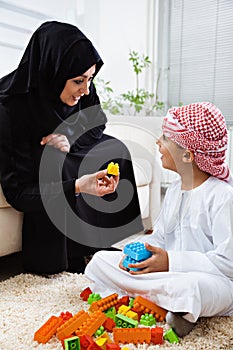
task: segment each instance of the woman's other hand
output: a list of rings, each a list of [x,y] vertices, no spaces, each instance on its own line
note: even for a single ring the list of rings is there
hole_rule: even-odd
[[[137,275],[146,273],[157,272],[165,272],[169,271],[169,266],[168,253],[164,249],[157,247],[151,246],[150,244],[146,243],[145,244],[145,248],[151,252],[152,256],[149,258],[139,263],[131,264],[127,265],[131,268],[136,268],[141,269],[137,271],[129,270],[129,273],[133,275]],[[120,261],[119,267],[125,270],[127,270],[123,267],[122,262],[123,260]]]
[[[98,196],[102,196],[115,192],[117,186],[119,182],[119,176],[112,176],[108,177],[107,174],[107,169],[100,171],[93,174],[91,174],[85,175],[75,181],[75,193],[85,193]]]
[[[62,134],[50,134],[44,137],[43,137],[40,143],[42,145],[48,145],[53,147],[61,151],[66,153],[70,151],[70,144],[66,136]]]

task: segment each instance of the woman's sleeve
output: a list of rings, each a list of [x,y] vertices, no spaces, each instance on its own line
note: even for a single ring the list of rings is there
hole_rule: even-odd
[[[63,190],[67,195],[71,194],[75,197],[74,192],[75,178],[65,182],[58,181],[42,182],[39,187],[39,177],[37,167],[35,169],[35,162],[33,150],[33,143],[31,143],[31,137],[30,130],[24,122],[21,115],[17,121],[12,122],[4,107],[0,104],[0,179],[3,191],[4,194],[9,204],[17,210],[25,212],[30,211],[37,211],[44,208],[43,201],[55,204],[58,199],[63,195]]]

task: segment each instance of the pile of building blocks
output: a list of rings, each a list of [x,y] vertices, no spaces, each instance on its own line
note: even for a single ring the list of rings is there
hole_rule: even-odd
[[[152,253],[146,249],[144,243],[140,242],[133,242],[135,243],[126,244],[123,251],[125,255],[122,265],[126,268],[130,270],[136,271],[141,269],[137,268],[129,267],[129,264],[132,264],[139,263],[147,259],[152,256]]]
[[[40,343],[47,343],[54,335],[60,340],[65,350],[120,350],[120,344],[159,344],[163,344],[164,340],[177,344],[179,340],[172,328],[165,329],[156,325],[156,322],[164,322],[167,311],[143,297],[138,296],[134,299],[127,296],[119,297],[117,293],[112,294],[104,298],[95,295],[89,287],[80,292],[80,297],[87,305],[90,304],[88,311],[82,310],[73,315],[69,312],[63,312],[58,316],[52,316],[34,333],[34,340]]]

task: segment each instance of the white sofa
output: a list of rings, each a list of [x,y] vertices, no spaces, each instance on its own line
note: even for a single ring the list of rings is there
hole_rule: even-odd
[[[0,256],[8,255],[9,254],[20,251],[22,246],[22,224],[23,214],[19,212],[14,209],[7,203],[5,198],[2,192],[1,185],[0,187]]]
[[[105,133],[117,137],[125,143],[131,152],[137,187],[144,228],[151,229],[160,209],[161,199],[161,167],[159,155],[155,141],[161,134],[161,130],[162,118],[158,117],[145,117],[123,116],[109,116]],[[0,187],[0,256],[7,255],[21,250],[22,244],[22,224],[23,214],[15,210],[7,203]]]
[[[160,156],[156,143],[156,139],[161,136],[162,130],[162,122],[163,118],[159,117],[115,116],[108,116],[108,121],[105,133],[116,137],[124,142],[127,146],[131,153],[137,188],[144,229],[152,229],[156,218],[159,212],[161,204],[161,182],[162,170]]]

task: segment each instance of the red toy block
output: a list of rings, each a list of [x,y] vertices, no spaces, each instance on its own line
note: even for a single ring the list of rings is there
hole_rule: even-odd
[[[161,327],[155,327],[157,328],[152,328],[151,331],[151,342],[154,344],[162,344],[163,342],[163,328]]]
[[[54,335],[59,327],[62,323],[63,322],[62,319],[56,316],[52,316],[35,332],[34,336],[34,340],[44,344]]]
[[[58,316],[63,320],[63,324],[64,323],[68,320],[73,317],[72,313],[71,313],[67,311],[64,313],[65,312],[60,312],[62,313]]]
[[[107,332],[112,332],[114,327],[116,326],[116,324],[112,318],[108,317],[103,324],[103,326]]]
[[[92,292],[90,288],[88,287],[84,289],[80,294],[80,296],[83,301],[87,301],[90,294],[92,294]]]
[[[120,350],[121,349],[120,346],[114,343],[107,343],[106,346],[106,350]]]
[[[126,343],[141,344],[145,343],[149,344],[151,340],[151,329],[148,327],[143,327],[141,328],[114,328],[113,330],[113,334],[114,342],[117,344],[121,343],[126,344]]]
[[[57,336],[59,339],[59,340],[63,339],[67,336],[71,334],[77,330],[82,324],[90,318],[89,314],[86,311],[82,310],[81,310],[57,329]]]
[[[125,305],[128,306],[129,304],[130,299],[129,296],[124,296],[120,298],[115,306],[116,308],[117,313],[118,311],[118,310],[121,305]]]
[[[168,311],[160,307],[154,303],[140,296],[137,296],[134,300],[134,308],[137,309],[138,309],[145,314],[145,313],[152,314],[156,319],[156,320],[161,322],[164,321],[165,317]]]
[[[92,344],[94,341],[91,336],[85,334],[85,335],[80,336],[80,342],[81,350],[87,350],[90,344]]]
[[[99,310],[100,311],[104,311],[116,305],[118,301],[118,295],[119,294],[115,293],[113,294],[112,294],[107,297],[101,299],[97,301],[92,303],[90,307],[90,311],[94,312],[95,311]]]

